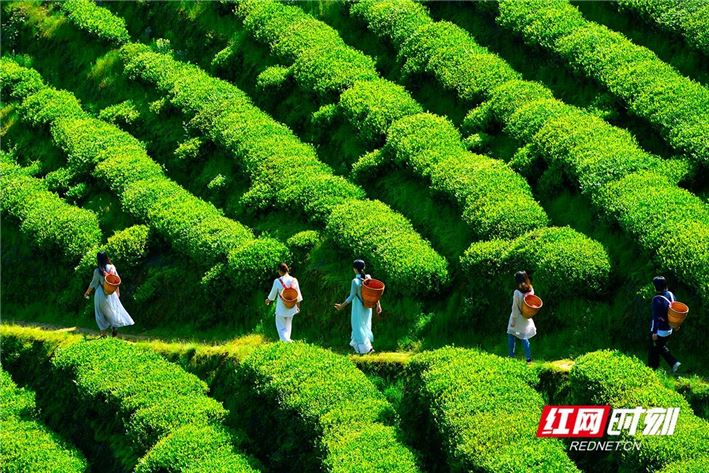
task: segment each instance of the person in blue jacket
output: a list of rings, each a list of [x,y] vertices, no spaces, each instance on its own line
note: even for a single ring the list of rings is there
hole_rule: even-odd
[[[681,364],[671,353],[667,345],[668,340],[673,331],[668,321],[668,312],[671,302],[676,301],[673,293],[668,290],[666,279],[661,276],[656,276],[653,280],[653,284],[656,290],[656,293],[652,300],[652,312],[651,337],[649,350],[648,365],[655,370],[659,367],[659,358],[661,355],[671,368],[674,374]]]

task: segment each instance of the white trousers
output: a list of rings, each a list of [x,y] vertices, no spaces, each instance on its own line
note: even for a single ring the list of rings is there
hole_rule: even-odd
[[[292,321],[293,317],[289,316],[284,317],[282,316],[276,316],[275,318],[276,326],[280,340],[286,342],[291,342]]]

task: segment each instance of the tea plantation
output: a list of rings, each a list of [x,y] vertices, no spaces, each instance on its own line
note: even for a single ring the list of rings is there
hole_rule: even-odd
[[[701,0],[418,2],[413,0],[223,1],[122,2],[13,0],[2,2],[0,209],[2,213],[0,472],[661,472],[705,472],[709,463],[709,354],[705,348],[709,314],[709,2]],[[673,436],[621,435],[638,448],[599,452],[571,449],[572,439],[536,437],[545,405],[681,408]],[[332,308],[349,294],[354,259],[366,261],[366,272],[386,283],[381,314],[373,315],[374,353],[350,354],[351,312]],[[690,313],[669,341],[673,353],[682,363],[678,373],[646,367],[653,284],[659,274]],[[98,251],[107,253],[121,274],[120,301],[135,322],[116,337],[97,336],[93,299],[81,297],[92,278]],[[544,305],[536,316],[531,363],[507,357],[507,333],[515,271],[526,270]],[[293,321],[293,343],[278,342],[273,306],[263,302],[284,261],[298,280],[304,301]]]

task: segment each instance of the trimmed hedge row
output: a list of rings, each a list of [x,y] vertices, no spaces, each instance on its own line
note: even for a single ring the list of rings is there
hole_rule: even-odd
[[[59,7],[66,15],[69,20],[78,27],[87,31],[91,34],[99,38],[115,44],[121,44],[131,40],[123,19],[112,14],[107,9],[100,7],[90,0],[67,0],[59,3]]]
[[[367,141],[376,142],[386,135],[386,143],[377,156],[407,166],[417,174],[431,180],[432,188],[457,200],[463,210],[463,218],[473,229],[479,239],[519,237],[527,232],[548,225],[548,219],[544,211],[535,201],[525,180],[500,161],[468,152],[457,130],[446,118],[422,112],[422,108],[403,87],[378,77],[364,80],[360,79],[362,66],[353,70],[349,81],[344,82],[338,91],[344,89],[337,105],[339,110]],[[257,40],[267,43],[272,51],[284,60],[292,62],[289,72],[306,91],[319,92],[310,76],[301,77],[301,71],[317,70],[324,73],[346,75],[349,69],[319,52],[349,50],[349,54],[368,59],[365,55],[347,46],[334,29],[308,15],[299,8],[274,2],[254,0],[239,3],[235,10],[247,29]],[[546,246],[547,250],[562,250],[579,245],[584,247],[584,255],[597,251],[590,259],[608,268],[607,255],[601,246],[568,229],[548,229],[547,233],[570,238],[567,245]],[[602,284],[607,280],[608,270],[597,272],[595,266],[586,276]],[[577,252],[572,253],[555,253],[558,260],[579,263]],[[559,279],[560,275],[550,268],[536,267],[541,274],[550,269],[549,279]],[[532,263],[519,254],[515,259],[527,268]],[[583,264],[576,264],[574,273],[583,279]],[[587,289],[586,283],[577,287]],[[362,58],[358,63],[367,64]]]
[[[394,411],[384,396],[354,364],[388,363],[395,366],[378,374],[399,372],[409,353],[380,354],[369,357],[338,355],[328,350],[303,343],[267,343],[261,336],[249,335],[225,345],[212,346],[176,343],[142,342],[137,343],[155,351],[211,383],[213,395],[238,412],[234,420],[246,428],[251,446],[269,463],[268,467],[275,470],[348,472],[355,471],[419,471],[415,458],[400,440]]]
[[[545,228],[528,232],[511,241],[498,239],[474,243],[469,247],[461,258],[462,267],[467,273],[474,274],[483,280],[488,280],[496,275],[513,273],[515,268],[524,267],[533,275],[535,287],[540,294],[563,296],[571,296],[578,293],[597,294],[603,290],[607,284],[611,269],[608,258],[602,245],[568,227],[560,228]]]
[[[474,230],[475,235],[481,239],[498,238],[514,238],[527,231],[546,226],[549,219],[539,204],[535,201],[530,188],[523,177],[513,171],[504,162],[468,152],[465,148],[457,130],[447,119],[429,114],[417,114],[400,119],[393,123],[389,130],[383,151],[388,154],[397,162],[406,164],[418,174],[431,178],[431,189],[450,195],[458,201],[463,210],[463,218]]]
[[[0,163],[0,210],[20,220],[20,230],[25,233],[41,248],[59,248],[66,257],[72,260],[79,260],[89,249],[97,247],[103,237],[95,213],[69,204],[55,194],[49,191],[43,180],[26,175],[22,168],[3,159]]]
[[[473,350],[444,348],[411,357],[405,371],[406,390],[404,402],[411,425],[411,431],[419,435],[418,442],[431,448],[435,442],[452,472],[478,471],[482,472],[527,471],[575,472],[579,471],[566,454],[563,444],[555,439],[538,439],[535,434],[545,401],[532,387],[537,381],[537,373],[522,363]]]
[[[666,388],[651,369],[635,358],[626,356],[617,351],[604,350],[583,355],[576,360],[569,374],[570,402],[580,404],[609,404],[614,408],[643,406],[644,407],[680,407],[680,413],[673,436],[636,436],[635,440],[641,444],[641,449],[621,452],[618,460],[624,471],[655,471],[674,462],[683,462],[706,456],[709,446],[709,423],[695,416],[692,412],[691,408],[682,396],[674,391]]]
[[[328,166],[319,161],[312,146],[302,142],[287,128],[254,106],[243,92],[227,82],[214,78],[195,66],[177,61],[168,55],[154,52],[144,45],[129,44],[120,49],[127,74],[153,84],[170,99],[173,105],[188,115],[195,115],[190,124],[233,153],[252,180],[252,187],[243,199],[256,208],[275,207],[291,209],[302,212],[313,221],[326,224],[328,236],[340,246],[367,259],[373,268],[396,289],[414,292],[432,292],[448,280],[447,263],[413,229],[406,219],[380,202],[365,200],[362,189],[333,174]],[[389,227],[385,231],[363,233],[360,229],[370,226],[370,222],[378,222]],[[408,271],[400,272],[402,255],[412,255],[406,264]]]
[[[709,4],[703,0],[619,0],[613,4],[621,10],[628,10],[636,13],[666,30],[674,32],[683,36],[688,44],[700,50],[709,55]]]
[[[703,201],[684,189],[673,186],[669,180],[655,173],[645,172],[633,174],[603,187],[594,197],[597,207],[605,209],[610,215],[614,215],[626,231],[636,236],[640,245],[652,254],[660,266],[672,272],[688,285],[695,288],[705,300],[709,300],[709,207]]]
[[[458,133],[448,120],[431,114],[421,114],[422,108],[402,87],[379,77],[372,60],[364,54],[345,44],[336,31],[324,23],[315,19],[297,7],[284,5],[274,1],[253,0],[238,3],[235,12],[243,21],[246,28],[257,40],[267,43],[274,54],[292,63],[289,72],[304,90],[327,96],[324,92],[333,92],[327,86],[334,76],[340,78],[334,91],[341,94],[337,108],[368,142],[378,142],[388,133],[384,152],[399,164],[408,165],[417,175],[433,180],[433,188],[455,199],[463,210],[463,217],[479,238],[512,237],[547,224],[547,216],[533,197],[527,183],[507,166],[499,161],[467,152]]]
[[[111,255],[111,259],[121,268],[136,267],[147,254],[150,231],[149,227],[145,225],[135,225],[116,232],[108,238],[106,243],[97,248],[93,248],[86,253],[77,267],[75,271],[84,272],[88,272],[93,269],[96,263],[96,253],[99,251],[104,251]]]
[[[52,408],[64,416],[58,423],[77,421],[82,425],[74,433],[77,443],[91,444],[97,440],[105,442],[115,460],[126,470],[135,467],[138,472],[194,471],[204,462],[234,466],[231,471],[254,471],[245,457],[235,452],[221,422],[226,413],[221,404],[206,396],[206,384],[150,350],[116,339],[102,339],[85,341],[80,337],[69,337],[36,329],[2,325],[0,330],[3,340],[3,364],[14,372],[44,372],[44,376],[30,376],[27,382],[39,384]],[[198,445],[204,437],[214,439],[209,445]],[[86,435],[86,424],[91,427],[91,435]],[[186,449],[186,439],[195,444]],[[190,439],[190,433],[200,433]]]
[[[550,91],[541,84],[521,80],[506,62],[477,44],[468,33],[451,23],[434,21],[429,17],[425,7],[411,0],[362,0],[350,6],[352,13],[365,21],[373,32],[394,42],[400,49],[400,57],[411,71],[427,72],[434,75],[448,88],[455,90],[460,97],[466,99],[477,97],[488,99],[468,115],[468,123],[479,127],[494,120],[504,124],[507,132],[528,146],[530,155],[541,156],[553,166],[557,166],[578,182],[580,189],[591,197],[598,212],[607,214],[636,239],[644,250],[655,257],[650,235],[663,234],[673,240],[681,239],[687,244],[668,244],[663,246],[665,254],[655,260],[663,269],[671,271],[685,283],[695,288],[704,300],[709,300],[709,251],[709,223],[704,212],[687,212],[684,207],[688,202],[693,210],[705,205],[700,199],[679,188],[676,184],[688,171],[688,163],[683,160],[663,161],[643,151],[629,132],[615,127],[584,111],[555,99]],[[652,175],[658,186],[664,186],[666,201],[658,202],[649,198],[637,199],[603,190],[623,177],[625,185],[637,185],[648,180]],[[667,224],[660,217],[650,226],[635,225],[648,211],[649,204],[664,215],[682,214],[686,218],[679,236],[674,222]],[[678,269],[671,261],[698,262],[689,268]],[[620,208],[624,210],[620,215],[613,210]],[[653,170],[653,174],[637,172]]]
[[[236,384],[240,385],[246,399],[241,402],[247,414],[246,422],[249,436],[263,446],[270,457],[281,459],[285,464],[280,466],[292,471],[367,472],[420,472],[414,454],[397,439],[398,433],[394,425],[395,414],[391,405],[370,381],[345,357],[314,346],[297,342],[286,344],[271,344],[258,348],[241,362],[237,371]],[[315,452],[310,451],[307,445],[312,445]]]
[[[3,59],[2,85],[12,88],[16,98],[24,98],[19,108],[24,120],[35,126],[48,125],[55,143],[65,151],[68,157],[68,166],[78,172],[91,172],[100,181],[106,184],[120,197],[123,208],[135,217],[150,224],[151,228],[171,242],[175,249],[184,253],[201,265],[213,265],[224,259],[228,260],[230,273],[237,279],[237,283],[250,284],[267,276],[279,262],[287,258],[288,250],[283,244],[270,238],[255,238],[251,231],[239,223],[225,217],[213,205],[198,198],[165,176],[162,168],[149,157],[143,145],[132,136],[113,125],[91,117],[83,111],[80,104],[72,94],[45,86],[38,88],[37,75],[9,60]],[[22,97],[17,91],[29,91],[29,95]],[[24,81],[28,77],[31,87],[25,86]]]
[[[88,467],[87,461],[81,453],[61,439],[57,434],[51,431],[38,420],[34,393],[16,386],[6,371],[0,369],[0,469],[5,473],[37,472],[85,472]]]
[[[622,35],[596,23],[586,20],[576,6],[571,5],[567,0],[527,0],[519,1],[499,0],[497,23],[522,36],[527,43],[540,46],[557,54],[574,69],[598,81],[627,104],[629,110],[636,115],[646,119],[660,129],[673,147],[688,154],[691,159],[707,164],[709,160],[709,90],[698,83],[681,75],[646,48],[636,45]]]

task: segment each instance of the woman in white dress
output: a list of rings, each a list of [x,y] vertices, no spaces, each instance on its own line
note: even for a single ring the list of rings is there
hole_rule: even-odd
[[[265,304],[269,305],[276,300],[275,321],[277,330],[280,340],[284,342],[291,342],[292,324],[293,317],[300,312],[301,303],[303,299],[299,286],[298,280],[289,274],[289,268],[286,263],[280,263],[278,270],[279,277],[274,279],[271,291],[265,300]],[[286,288],[294,288],[297,292],[297,299],[296,304],[289,308],[284,304],[282,294]]]
[[[115,267],[105,252],[99,252],[97,255],[97,267],[94,269],[92,281],[83,296],[88,299],[92,290],[95,291],[94,299],[95,319],[103,337],[109,326],[112,330],[112,336],[117,336],[117,328],[133,325],[135,323],[122,305],[119,298],[121,289],[117,288],[115,292],[107,296],[104,292],[103,288],[104,278],[106,274],[111,274],[118,275]]]
[[[522,306],[524,303],[524,297],[528,294],[535,294],[529,278],[525,271],[518,271],[515,275],[516,288],[513,295],[512,309],[507,328],[509,357],[515,357],[516,340],[520,338],[525,353],[526,361],[531,363],[531,348],[529,340],[536,335],[536,327],[533,320],[525,318],[522,314]]]

